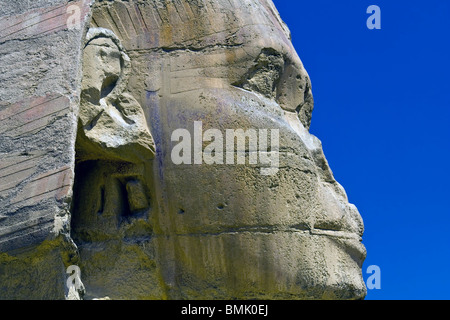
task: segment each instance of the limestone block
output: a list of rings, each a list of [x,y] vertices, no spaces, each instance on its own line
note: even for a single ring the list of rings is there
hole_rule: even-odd
[[[0,1],[0,83],[0,201],[0,298],[30,298],[63,299],[67,291],[65,284],[65,268],[76,254],[76,249],[70,237],[70,211],[75,164],[75,142],[80,91],[82,44],[90,14],[90,1]],[[68,9],[71,4],[78,9],[78,26],[68,25],[73,13]]]

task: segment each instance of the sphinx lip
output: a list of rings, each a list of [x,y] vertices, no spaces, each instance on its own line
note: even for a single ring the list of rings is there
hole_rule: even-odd
[[[297,233],[311,236],[324,237],[343,245],[348,254],[358,263],[364,260],[368,252],[362,242],[362,237],[357,233],[348,231],[314,228],[309,228],[308,226],[301,224],[302,225],[286,226],[276,226],[272,225],[264,226],[248,226],[229,228],[218,230],[194,233],[183,233],[175,234],[175,236],[187,237],[196,236],[204,237],[213,236],[249,234],[265,234],[288,233]],[[168,236],[167,234],[163,236]]]
[[[337,230],[319,229],[315,228],[310,230],[311,235],[325,236],[334,238],[347,239],[362,241],[362,237],[358,234],[353,232],[343,231]]]
[[[286,226],[266,225],[268,226],[249,226],[225,228],[219,230],[188,233],[179,233],[173,234],[174,236],[185,237],[201,237],[229,235],[252,234],[300,233],[300,234],[312,236],[325,237],[341,245],[345,246],[345,249],[350,256],[358,263],[364,260],[367,254],[366,248],[362,242],[362,236],[355,232],[347,231],[315,228],[311,228],[301,223],[300,225]],[[171,235],[165,234],[159,235],[166,237]]]
[[[328,229],[312,228],[302,225],[288,226],[284,226],[269,225],[265,226],[249,226],[225,228],[217,230],[212,231],[207,231],[191,233],[181,233],[176,235],[181,236],[211,236],[229,234],[256,233],[268,234],[273,233],[281,232],[294,233],[300,233],[312,235],[317,236],[322,236],[339,239],[348,240],[362,241],[362,237],[358,234],[354,232]]]

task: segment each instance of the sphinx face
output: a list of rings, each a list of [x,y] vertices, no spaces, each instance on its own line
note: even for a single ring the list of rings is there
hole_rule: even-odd
[[[362,244],[363,222],[355,206],[349,203],[344,190],[335,180],[323,153],[320,141],[309,132],[313,102],[310,80],[271,1],[208,1],[205,8],[196,11],[187,1],[182,1],[184,10],[175,2],[164,7],[120,2],[98,4],[93,14],[93,25],[114,29],[104,18],[107,10],[138,12],[140,18],[134,25],[135,37],[130,37],[126,30],[113,30],[120,39],[131,60],[132,72],[127,90],[139,101],[156,146],[155,158],[134,166],[142,166],[139,181],[145,181],[153,210],[141,221],[149,237],[122,239],[111,235],[109,240],[80,240],[78,244],[89,271],[84,281],[88,292],[90,284],[101,294],[114,297],[114,292],[107,292],[107,286],[98,282],[99,274],[95,270],[102,263],[95,260],[95,250],[114,238],[116,250],[120,246],[120,257],[129,263],[138,256],[139,276],[127,265],[134,281],[124,282],[123,297],[131,298],[137,280],[141,292],[152,289],[141,297],[187,299],[356,299],[365,297],[366,290],[360,270],[366,253]],[[111,278],[126,279],[118,262],[107,261],[103,267],[117,270],[109,273]],[[247,144],[227,140],[227,131],[247,133]],[[183,155],[185,161],[174,161],[174,149],[179,151],[180,143],[184,146]],[[90,193],[91,203],[100,203],[104,193]],[[214,160],[205,156],[214,141]],[[151,267],[144,268],[142,260],[151,261]],[[119,14],[121,25],[126,25],[126,17]],[[278,160],[270,163],[270,171],[265,158]],[[261,137],[267,138],[267,145],[261,144]],[[185,132],[183,138],[173,132]],[[180,17],[170,16],[177,11]],[[117,217],[120,213],[108,214]],[[111,172],[102,175],[115,175]]]

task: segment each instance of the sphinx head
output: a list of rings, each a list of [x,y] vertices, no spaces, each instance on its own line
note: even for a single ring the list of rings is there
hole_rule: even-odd
[[[122,2],[99,2],[94,9],[92,26],[109,29],[121,42],[122,50],[113,41],[94,38],[85,50],[85,70],[100,69],[93,75],[85,74],[84,82],[94,90],[85,99],[108,96],[106,88],[120,78],[120,52],[126,51],[131,65],[129,80],[122,91],[136,98],[156,146],[154,158],[146,160],[131,160],[103,169],[91,163],[88,169],[103,173],[89,175],[91,189],[79,189],[77,199],[89,198],[92,204],[83,206],[83,216],[100,214],[113,220],[74,231],[86,272],[83,281],[91,297],[106,296],[121,298],[248,298],[252,299],[331,298],[356,299],[365,297],[366,290],[360,271],[366,250],[361,242],[363,223],[356,207],[349,203],[344,190],[335,180],[323,153],[320,141],[309,133],[313,104],[310,79],[291,42],[289,32],[270,0],[233,1],[211,0],[201,3],[186,1]],[[124,230],[121,210],[133,213],[123,205],[113,206],[121,196],[135,203],[148,196],[139,212],[149,210]],[[119,177],[112,196],[93,181],[101,177],[107,182],[109,176]],[[270,174],[261,174],[267,165],[263,157],[276,155],[278,167]],[[98,255],[101,250],[112,253],[118,250],[116,259]],[[182,161],[174,161],[173,149],[181,150]],[[102,236],[82,237],[87,228],[93,234],[99,230]],[[128,182],[133,180],[146,181],[140,187]],[[267,137],[265,146],[262,137],[271,131],[278,134]],[[213,148],[213,159],[204,157]],[[224,142],[210,145],[222,136]]]

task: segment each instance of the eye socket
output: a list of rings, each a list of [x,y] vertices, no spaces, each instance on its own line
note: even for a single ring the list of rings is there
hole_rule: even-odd
[[[309,78],[302,65],[295,62],[290,59],[276,50],[271,48],[265,48],[260,53],[247,73],[238,82],[231,84],[249,91],[256,92],[276,101],[282,109],[291,112],[297,112],[300,120],[305,127],[309,129],[314,102],[311,91],[311,86]]]
[[[278,84],[282,74],[283,74],[285,62],[282,54],[271,48],[264,48],[257,58],[253,67],[243,76],[241,80],[233,84],[234,85],[249,91],[257,92],[269,98],[275,98]]]

